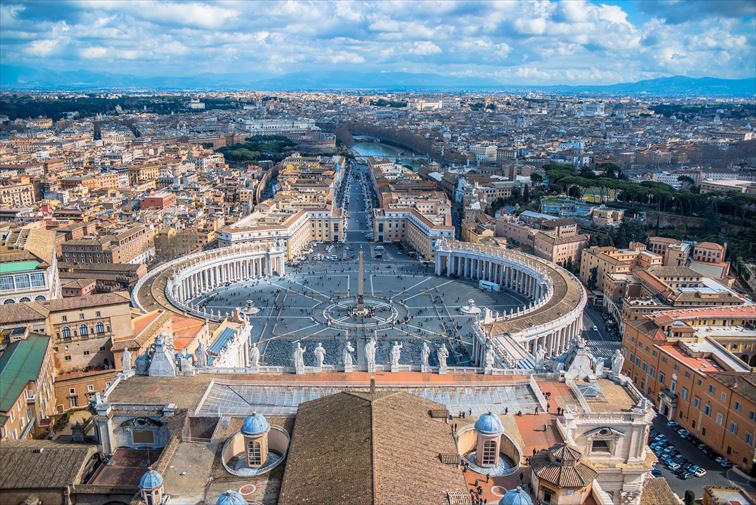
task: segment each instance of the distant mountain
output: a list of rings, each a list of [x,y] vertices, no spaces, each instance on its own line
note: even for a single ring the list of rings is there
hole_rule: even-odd
[[[291,90],[315,90],[362,89],[404,91],[419,90],[476,90],[521,92],[534,91],[569,94],[644,95],[657,96],[723,96],[746,97],[756,96],[756,78],[741,79],[695,78],[677,76],[606,85],[511,85],[484,78],[464,78],[431,73],[387,72],[357,72],[350,70],[304,71],[275,76],[250,73],[216,74],[201,74],[190,76],[134,76],[121,74],[99,73],[84,70],[63,72],[31,67],[0,65],[0,90],[82,90],[105,89],[133,90],[216,90],[255,89],[276,91]]]

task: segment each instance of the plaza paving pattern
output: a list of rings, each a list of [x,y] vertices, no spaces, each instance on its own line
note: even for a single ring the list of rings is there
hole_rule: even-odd
[[[356,350],[353,358],[360,367],[364,366],[364,345],[368,338],[375,337],[377,341],[376,361],[380,364],[388,363],[390,350],[395,340],[402,344],[401,364],[419,364],[423,341],[427,341],[432,350],[430,364],[437,365],[435,349],[443,343],[451,353],[447,362],[450,366],[470,364],[469,352],[472,344],[471,326],[477,316],[463,314],[459,309],[472,298],[478,306],[501,312],[525,305],[525,299],[514,293],[481,291],[475,282],[434,276],[431,267],[405,257],[398,261],[368,259],[365,263],[364,281],[366,300],[391,307],[378,307],[374,317],[345,320],[348,299],[357,295],[357,263],[352,255],[356,246],[339,245],[333,251],[341,258],[348,256],[350,260],[328,261],[307,261],[296,267],[289,267],[287,276],[243,282],[221,288],[204,296],[200,302],[214,311],[229,312],[238,307],[245,307],[249,301],[260,311],[249,318],[252,324],[252,342],[260,344],[262,364],[277,366],[290,366],[293,347],[299,341],[306,348],[305,365],[314,365],[313,350],[319,341],[326,350],[325,364],[342,365],[342,351],[347,338]],[[399,255],[397,246],[387,246],[386,256],[393,259]]]

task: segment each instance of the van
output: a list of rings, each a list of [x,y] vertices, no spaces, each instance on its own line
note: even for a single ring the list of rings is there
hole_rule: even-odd
[[[377,251],[382,251],[384,250],[384,246],[378,245],[380,246],[376,246],[375,249]]]

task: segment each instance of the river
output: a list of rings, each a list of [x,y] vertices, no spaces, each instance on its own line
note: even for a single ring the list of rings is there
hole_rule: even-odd
[[[411,152],[386,144],[379,142],[357,142],[352,147],[352,149],[356,155],[363,156],[370,156],[378,158],[386,158],[395,161],[399,157],[400,153],[411,154]]]

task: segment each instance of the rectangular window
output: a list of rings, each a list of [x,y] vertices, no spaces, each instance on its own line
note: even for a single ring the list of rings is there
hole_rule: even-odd
[[[4,276],[0,277],[0,291],[12,291],[16,288],[14,288],[13,277],[11,276]]]
[[[736,412],[740,412],[742,409],[742,405],[737,401],[735,401],[734,404],[734,409]]]
[[[687,389],[683,388],[682,387],[680,394],[682,398],[682,399],[687,400],[688,398],[688,393]]]
[[[665,375],[663,373],[659,373],[659,383],[663,385],[665,382]]]
[[[94,386],[92,384],[88,384],[87,387],[87,391],[90,392],[94,392]]]
[[[696,408],[700,408],[701,402],[700,398],[696,397],[695,397],[693,402],[693,406]]]
[[[593,440],[591,447],[591,453],[603,453],[608,454],[610,453],[610,449],[608,441],[604,440]]]
[[[730,422],[728,427],[728,431],[733,434],[737,435],[738,430],[737,423],[733,422]]]
[[[727,399],[726,393],[724,391],[721,395],[721,401],[725,403],[726,403]]]
[[[708,416],[712,415],[711,414],[711,406],[708,404],[704,406],[704,414]]]
[[[750,445],[751,443],[752,445],[753,438],[751,433],[747,432],[746,434],[745,432],[744,438],[745,442]]]
[[[709,385],[708,388],[708,393],[713,394],[715,391],[715,387],[713,385]]]
[[[717,413],[716,418],[716,423],[721,426],[722,424],[723,426],[724,417],[722,413]]]
[[[141,430],[137,431],[132,431],[132,438],[134,443],[137,444],[143,445],[147,444],[152,445],[154,442],[154,432],[150,430]]]

